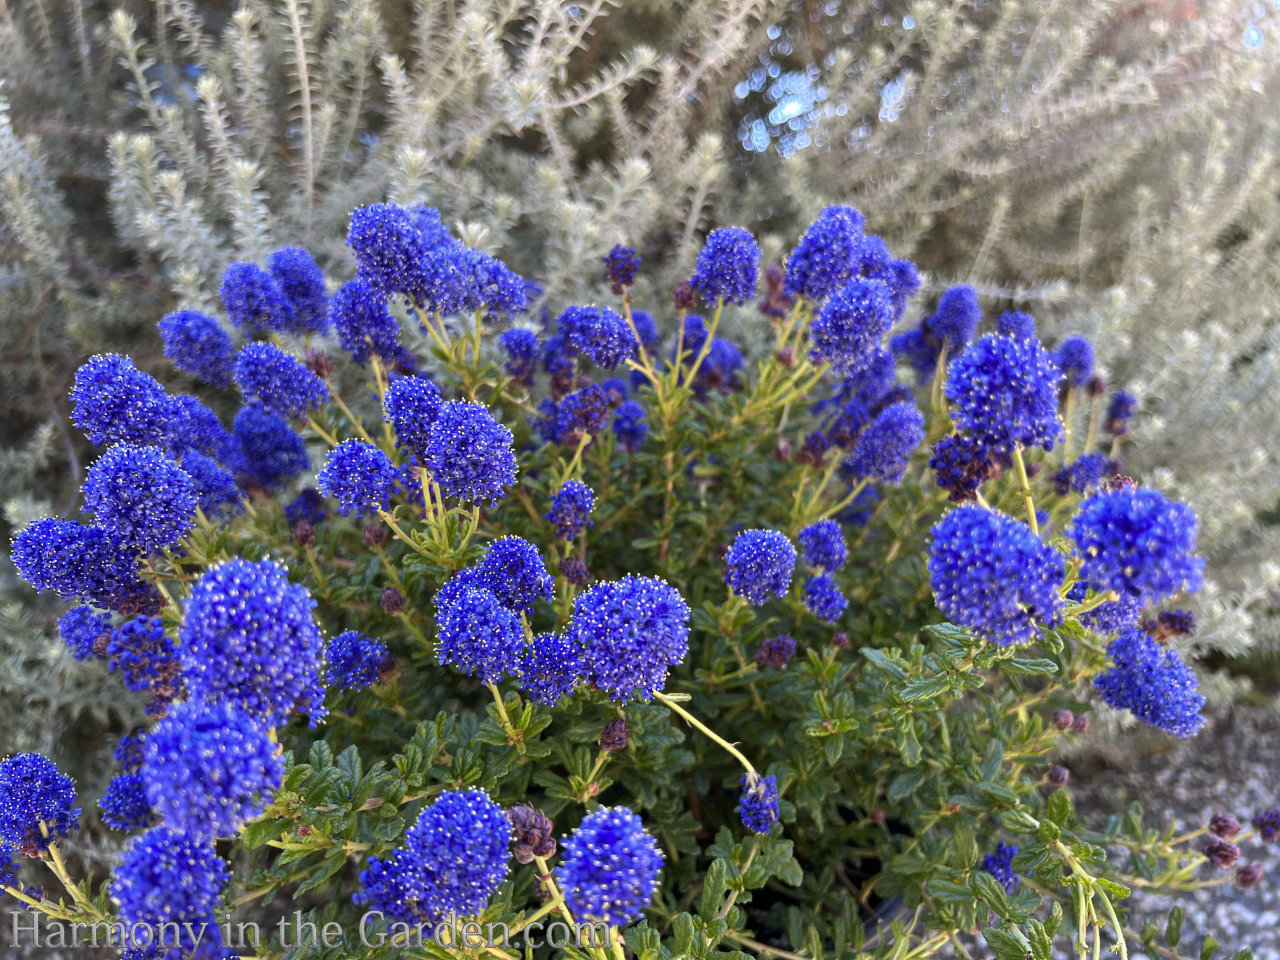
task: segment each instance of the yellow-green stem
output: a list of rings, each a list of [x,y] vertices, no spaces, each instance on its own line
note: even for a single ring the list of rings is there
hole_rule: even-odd
[[[1028,523],[1034,533],[1039,535],[1039,528],[1031,489],[1025,465],[1020,447],[1013,445],[1012,456],[1020,486],[1020,493],[1023,499],[1028,519]]]
[[[732,744],[717,734],[703,723],[696,717],[663,692],[659,691],[654,696],[670,709],[679,715],[709,738],[721,746],[741,763],[749,774],[757,774],[756,770],[750,761]]]

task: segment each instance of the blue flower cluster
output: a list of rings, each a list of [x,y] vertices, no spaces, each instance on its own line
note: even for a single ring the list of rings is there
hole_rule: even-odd
[[[1001,841],[994,852],[985,856],[982,863],[982,869],[993,876],[1001,885],[1007,893],[1011,895],[1016,892],[1020,884],[1020,878],[1014,871],[1012,867],[1012,861],[1018,852],[1018,847]]]
[[[331,450],[324,466],[317,475],[317,485],[321,493],[338,501],[340,513],[358,515],[385,510],[402,482],[402,476],[385,452],[373,445],[360,440],[345,440]]]
[[[843,375],[855,375],[867,369],[879,353],[883,341],[894,321],[894,308],[890,288],[878,280],[854,279],[827,300],[811,327],[812,357],[815,361],[825,361]]]
[[[578,921],[603,922],[611,926],[622,927],[639,917],[653,898],[663,860],[655,841],[644,829],[638,816],[626,807],[601,807],[586,816],[578,827],[563,843],[563,860],[554,872],[573,916]]]
[[[137,555],[99,528],[84,526],[73,521],[50,517],[35,521],[20,531],[13,541],[10,558],[23,580],[39,592],[52,592],[67,601],[86,600],[97,606],[123,612],[147,612],[159,608],[159,598],[153,589],[142,583],[137,574]]]
[[[558,537],[565,540],[573,540],[588,526],[592,524],[589,515],[595,504],[595,494],[587,485],[576,479],[570,479],[563,484],[554,496],[550,510],[545,514],[545,518],[552,524]]]
[[[711,230],[699,255],[690,284],[710,306],[719,302],[739,304],[754,298],[758,275],[761,252],[752,234],[743,228],[730,227]]]
[[[198,839],[185,832],[160,825],[137,837],[126,850],[123,860],[114,873],[110,893],[118,906],[120,919],[129,927],[140,924],[157,928],[161,923],[175,925],[165,928],[183,937],[183,946],[189,948],[195,945],[184,925],[190,923],[192,931],[201,932],[201,924],[207,924],[203,931],[206,937],[220,935],[215,915],[230,877],[230,868],[217,854],[212,841]]]
[[[725,557],[726,564],[725,581],[733,591],[753,606],[761,606],[773,598],[783,596],[788,592],[797,557],[797,551],[784,534],[776,530],[753,529],[743,531],[736,536]]]
[[[776,777],[771,775],[763,777],[753,772],[745,775],[740,779],[743,789],[739,805],[739,812],[743,825],[755,833],[768,834],[772,826],[779,818],[779,799]]]
[[[503,536],[491,542],[476,569],[485,583],[503,605],[515,611],[532,612],[536,599],[551,600],[555,581],[547,571],[542,555],[535,545],[518,536]]]
[[[517,468],[511,431],[496,420],[488,408],[482,404],[462,401],[450,401],[442,404],[430,429],[429,440],[424,463],[445,496],[471,501],[503,499],[507,489],[515,483]]]
[[[825,573],[808,579],[804,585],[804,607],[825,623],[834,623],[841,617],[849,602],[831,575]]]
[[[70,609],[58,622],[58,632],[74,659],[81,661],[86,661],[105,656],[106,646],[111,633],[111,621],[109,616],[85,605],[81,605]]]
[[[563,697],[571,695],[583,678],[585,671],[581,649],[574,639],[557,633],[538,634],[522,651],[519,663],[519,685],[521,690],[535,702],[548,706],[555,706]]]
[[[228,266],[223,275],[219,293],[230,322],[249,336],[291,331],[296,321],[293,307],[277,279],[267,270],[253,263],[237,261]]]
[[[802,530],[796,535],[802,549],[804,562],[815,569],[827,572],[836,572],[842,569],[848,557],[848,548],[839,524],[832,519],[818,521]]]
[[[459,593],[441,608],[441,614],[437,620],[438,633],[437,652],[439,663],[455,665],[462,673],[477,677],[486,684],[494,684],[517,672],[524,639],[523,628],[518,614],[502,604],[493,591],[482,586],[463,586]]]
[[[329,682],[347,691],[360,691],[378,683],[391,660],[390,653],[384,641],[366,636],[355,630],[347,630],[331,638],[326,645],[326,668]]]
[[[322,334],[328,331],[327,297],[323,273],[308,250],[291,245],[274,251],[268,259],[268,270],[276,280],[293,311],[293,322],[288,332],[306,334]]]
[[[625,319],[615,311],[607,307],[570,306],[558,319],[559,330],[571,347],[599,367],[612,370],[625,360],[634,356],[637,348],[636,339]]]
[[[1177,652],[1161,644],[1139,629],[1130,627],[1121,631],[1106,649],[1114,667],[1094,678],[1094,686],[1104,701],[1114,708],[1128,710],[1145,723],[1178,737],[1191,737],[1205,724],[1201,711],[1206,701],[1198,691],[1198,682],[1194,673]]]
[[[293,431],[285,420],[255,406],[241,408],[234,419],[231,437],[223,454],[223,463],[242,486],[259,488],[268,492],[278,491],[310,467],[310,460],[303,438]]]
[[[189,474],[156,448],[121,444],[111,448],[89,468],[83,488],[85,512],[94,514],[96,525],[120,542],[148,552],[172,545],[187,533],[194,521],[198,498],[195,486]]]
[[[950,364],[944,395],[954,404],[953,421],[960,431],[1007,456],[1013,449],[1039,446],[1050,451],[1064,433],[1058,413],[1057,391],[1062,374],[1038,340],[987,335],[977,340]]]
[[[50,843],[55,842],[78,828],[81,810],[75,806],[76,796],[75,785],[71,778],[61,773],[50,759],[37,753],[19,753],[0,761],[0,850],[11,848],[33,853],[47,849]]]
[[[71,421],[95,444],[131,443],[141,445],[163,445],[172,402],[156,378],[137,369],[129,358],[115,354],[94,356],[76,371],[70,397],[72,405]]]
[[[193,310],[180,310],[164,316],[158,325],[164,345],[165,356],[180,370],[207,384],[218,387],[225,387],[231,384],[234,347],[232,339],[213,317]]]
[[[235,363],[233,376],[246,402],[255,403],[282,417],[301,417],[318,408],[328,400],[329,392],[324,382],[295,358],[272,343],[249,343],[242,348]]]
[[[340,346],[351,355],[354,362],[363,367],[374,355],[387,362],[396,360],[402,353],[399,322],[389,310],[386,297],[364,279],[358,277],[343,284],[332,298],[329,307],[329,320],[337,334]]]
[[[113,829],[127,832],[150,826],[154,821],[154,815],[149,803],[143,778],[137,772],[124,772],[113,778],[99,802],[99,806],[103,822]]]
[[[847,460],[847,464],[857,477],[897,485],[904,479],[909,458],[925,439],[924,418],[912,401],[905,400],[890,405],[881,410],[859,435]]]
[[[384,401],[386,420],[394,430],[398,446],[408,451],[419,461],[425,460],[430,444],[431,428],[444,402],[438,387],[428,377],[397,377],[388,387]]]

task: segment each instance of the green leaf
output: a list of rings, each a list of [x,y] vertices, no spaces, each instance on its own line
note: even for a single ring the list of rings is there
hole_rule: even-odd
[[[921,746],[916,734],[913,723],[909,720],[899,727],[897,734],[897,746],[906,767],[914,767],[919,764],[921,757]]]
[[[699,907],[699,915],[705,919],[711,919],[715,917],[721,907],[728,888],[728,863],[723,859],[716,859],[711,863],[706,872]]]
[[[1016,793],[1006,785],[985,781],[975,784],[974,789],[990,799],[1010,804],[1016,804],[1018,799]]]
[[[998,960],[1024,960],[1027,955],[1032,953],[1032,945],[1020,931],[1011,927],[993,927],[982,930],[983,937],[995,952]]]
[[[1132,892],[1129,887],[1104,877],[1098,877],[1095,882],[1108,894],[1113,897],[1120,899],[1126,899],[1130,896]]]
[[[1073,818],[1073,813],[1070,793],[1065,789],[1059,789],[1051,793],[1048,799],[1046,812],[1049,819],[1060,826],[1067,826]]]
[[[1215,938],[1207,934],[1202,943],[1200,951],[1200,960],[1211,960],[1211,958],[1218,949],[1219,945]]]
[[[893,801],[900,801],[915,794],[925,782],[928,772],[925,768],[917,768],[912,770],[905,771],[894,778],[887,788],[887,798]]]
[[[1014,658],[1004,662],[1000,665],[1002,670],[1007,673],[1046,676],[1056,673],[1058,669],[1058,663],[1052,659],[1042,658],[1030,659]]]
[[[1051,960],[1052,950],[1052,938],[1047,931],[1043,923],[1037,920],[1030,920],[1027,924],[1027,931],[1031,954],[1034,960]]]
[[[907,702],[916,702],[935,697],[950,689],[949,677],[943,675],[914,680],[903,686],[898,692],[898,697]]]
[[[968,880],[969,886],[973,893],[988,904],[996,914],[1005,918],[1010,912],[1010,904],[1008,896],[1002,886],[991,874],[984,870],[974,870],[970,875]]]
[[[1176,948],[1180,942],[1184,916],[1184,910],[1180,907],[1174,907],[1170,912],[1167,922],[1165,933],[1166,944],[1171,948]]]
[[[346,864],[345,856],[340,854],[325,860],[318,871],[299,884],[296,889],[295,896],[317,888],[326,882]]]

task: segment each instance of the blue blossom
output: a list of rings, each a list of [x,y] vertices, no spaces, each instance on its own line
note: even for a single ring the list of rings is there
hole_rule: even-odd
[[[853,207],[837,205],[826,207],[811,224],[789,257],[786,269],[786,287],[792,293],[819,302],[833,294],[856,275],[861,266],[860,258],[865,220]]]
[[[426,457],[429,444],[431,427],[444,402],[439,389],[431,379],[423,377],[399,377],[392,381],[388,388],[384,401],[384,409],[387,422],[391,424],[395,433],[398,446],[410,452],[420,460]]]
[[[25,851],[43,851],[53,842],[78,829],[79,808],[75,807],[76,796],[74,780],[60,772],[52,760],[38,753],[18,753],[0,761],[0,849],[15,848]],[[45,825],[48,836],[41,830],[41,822]]]
[[[18,533],[12,542],[10,558],[22,579],[40,593],[49,591],[68,601],[81,599],[112,610],[136,606],[149,607],[159,599],[152,589],[141,582],[137,575],[138,554],[99,528],[85,526],[69,520],[50,517],[34,521]]]
[[[735,344],[728,340],[720,337],[714,337],[698,370],[694,383],[695,390],[701,394],[709,389],[727,389],[734,386],[738,374],[744,366],[742,354]]]
[[[889,288],[893,306],[893,318],[895,323],[902,319],[909,301],[922,287],[917,267],[913,262],[903,259],[892,259],[884,265],[872,269],[866,273],[868,278],[881,281]]]
[[[326,664],[329,683],[349,691],[363,690],[379,682],[383,671],[390,661],[390,653],[384,641],[364,635],[355,630],[347,630],[331,638],[326,645]]]
[[[743,789],[738,809],[743,825],[756,834],[768,834],[772,826],[779,818],[779,799],[776,777],[771,775],[763,777],[753,771],[743,776],[740,781]]]
[[[1124,391],[1117,391],[1111,398],[1105,420],[1105,429],[1108,434],[1115,436],[1125,436],[1129,433],[1128,423],[1136,413],[1137,403],[1136,397]]]
[[[976,292],[968,285],[959,285],[950,288],[941,295],[933,315],[925,321],[926,334],[940,347],[944,347],[950,357],[959,354],[973,339],[981,319],[981,311]]]
[[[714,305],[720,301],[739,304],[754,298],[761,255],[758,245],[750,232],[737,226],[711,230],[699,255],[694,273],[690,280],[691,286],[700,293],[708,304]]]
[[[550,375],[553,396],[558,398],[573,389],[577,379],[576,355],[573,351],[566,335],[558,333],[547,339],[542,348],[542,362],[545,369]]]
[[[142,775],[150,805],[170,828],[181,829],[198,840],[235,835],[244,823],[257,817],[271,802],[284,774],[284,762],[280,748],[256,719],[224,701],[213,702],[194,700],[175,706],[166,718],[153,728],[146,739]]]
[[[357,364],[364,366],[374,354],[385,361],[393,361],[400,352],[400,322],[389,312],[386,295],[378,291],[364,279],[356,278],[343,284],[330,301],[329,318],[337,333],[340,346],[349,353]]]
[[[506,677],[517,675],[520,652],[524,642],[523,628],[518,614],[502,604],[491,589],[468,586],[443,610],[437,621],[438,631],[437,653],[441,665],[452,664],[465,674],[478,677],[486,684],[495,684]]]
[[[750,529],[739,532],[725,556],[726,566],[725,581],[734,592],[743,597],[753,606],[761,606],[773,598],[784,596],[788,591],[797,556],[795,548],[783,533],[768,529]]]
[[[922,325],[892,337],[890,341],[890,349],[894,357],[904,360],[910,365],[920,382],[925,383],[933,379],[938,362],[939,348],[929,340]]]
[[[176,924],[180,932],[187,923],[197,932],[204,923],[206,938],[218,932],[214,915],[221,904],[224,890],[230,879],[230,868],[217,854],[212,841],[198,839],[183,831],[159,826],[135,838],[125,852],[123,860],[114,872],[110,892],[118,906],[120,919],[129,927],[140,924],[156,927],[160,924]]]
[[[328,514],[326,502],[316,489],[312,487],[307,487],[301,491],[295,499],[285,506],[284,511],[286,519],[291,527],[297,525],[300,521],[305,520],[313,525],[317,525],[325,520]]]
[[[842,569],[848,557],[848,548],[838,523],[830,518],[815,522],[799,531],[797,538],[802,550],[805,563],[814,568],[830,573]]]
[[[1054,356],[1055,362],[1064,375],[1067,385],[1073,387],[1083,386],[1089,379],[1093,371],[1094,355],[1092,346],[1086,338],[1077,336],[1064,340],[1059,346]]]
[[[601,258],[606,268],[606,275],[613,293],[617,295],[623,294],[624,289],[633,285],[637,271],[642,261],[633,247],[618,244],[613,247],[605,257]]]
[[[164,345],[165,355],[177,369],[213,386],[225,387],[230,384],[234,346],[230,336],[213,317],[193,310],[184,309],[168,314],[160,320],[158,326]]]
[[[469,567],[461,570],[437,590],[433,598],[438,623],[469,587],[493,592],[489,582],[477,568]]]
[[[1105,602],[1078,616],[1079,622],[1088,629],[1102,636],[1108,636],[1128,627],[1137,626],[1142,613],[1146,606],[1147,600],[1140,595],[1121,594],[1116,600]],[[1099,589],[1083,581],[1073,584],[1066,598],[1077,603],[1081,603],[1088,599],[1090,591],[1097,593]]]
[[[359,278],[384,296],[401,292],[420,304],[426,293],[427,281],[424,275],[424,259],[433,247],[432,239],[419,228],[420,224],[403,208],[392,204],[378,203],[354,210],[350,218],[347,245],[355,253]],[[436,237],[437,245],[444,237]]]
[[[324,643],[310,613],[316,604],[304,587],[289,583],[286,570],[275,562],[234,559],[207,569],[192,587],[180,633],[180,656],[191,696],[212,700],[222,699],[256,717],[266,726],[281,726],[296,712],[306,713],[314,720],[324,716],[323,700],[324,690],[320,675]]]
[[[1136,486],[1118,489],[1103,489],[1085,499],[1067,531],[1083,558],[1080,577],[1108,590],[1157,602],[1181,590],[1194,591],[1201,585],[1205,560],[1194,555],[1198,520],[1187,505],[1168,501],[1160,492]]]
[[[146,552],[172,545],[188,532],[194,520],[198,497],[189,474],[156,448],[123,444],[111,448],[89,468],[83,488],[85,512],[94,513],[96,525],[121,542],[135,546]]]
[[[286,421],[267,411],[251,406],[240,409],[235,418],[231,437],[221,459],[224,464],[237,478],[237,482],[243,487],[259,487],[271,493],[284,486],[311,466],[304,440],[291,429]]]
[[[1205,722],[1200,712],[1207,700],[1199,692],[1195,674],[1176,651],[1162,645],[1140,630],[1132,627],[1123,630],[1108,646],[1108,654],[1114,666],[1093,679],[1094,687],[1105,702],[1116,709],[1127,709],[1143,722],[1180,738],[1186,738],[1198,732]]]
[[[181,466],[191,479],[197,499],[197,507],[208,517],[212,518],[229,509],[234,513],[242,504],[242,495],[233,476],[208,457],[196,452],[189,452],[182,457]]]
[[[633,453],[643,444],[649,429],[644,408],[634,401],[626,401],[617,408],[612,425],[612,429],[620,447],[626,452]]]
[[[520,328],[514,328],[503,332],[499,338],[499,343],[506,354],[507,358],[504,366],[515,382],[527,387],[532,385],[540,348],[537,336],[533,331]]]
[[[113,751],[113,756],[121,765],[126,772],[135,772],[141,767],[144,753],[144,740],[140,732],[136,734],[128,734],[120,739]]]
[[[911,400],[906,400],[891,405],[882,410],[860,434],[846,463],[859,478],[871,479],[895,485],[902,483],[910,456],[925,441],[924,419]]]
[[[932,530],[933,539],[928,560],[930,581],[939,610],[955,623],[973,630],[976,635],[1003,645],[1033,641],[1041,635],[1041,626],[1054,627],[1062,621],[1062,603],[1058,591],[1066,571],[1062,556],[1036,536],[1025,524],[974,503],[952,509]]]
[[[950,363],[945,395],[954,405],[953,418],[956,428],[1008,456],[1015,447],[1026,448],[1038,445],[1049,451],[1064,433],[1058,414],[1057,391],[1062,374],[1036,339],[1019,340],[999,335],[988,335],[980,338]]]
[[[240,351],[234,369],[234,377],[246,403],[256,403],[265,409],[282,417],[301,417],[328,401],[329,391],[325,383],[295,358],[272,343],[248,343]]]
[[[167,634],[162,620],[158,617],[139,616],[128,620],[111,632],[105,652],[111,670],[120,669],[125,687],[132,692],[151,690],[163,684],[172,689],[173,696],[181,686],[181,668],[172,640]],[[174,697],[165,691],[160,699],[170,700]]]
[[[595,504],[595,493],[587,485],[576,479],[569,479],[563,484],[554,496],[551,508],[544,517],[554,525],[557,536],[565,540],[572,540],[588,526],[594,522],[588,518]]]
[[[57,623],[58,632],[74,659],[81,661],[86,661],[101,657],[105,651],[106,644],[111,632],[111,621],[109,616],[86,605],[71,608]]]
[[[588,306],[571,306],[562,313],[558,320],[558,327],[573,349],[585,356],[593,363],[605,369],[615,369],[619,364],[635,355],[637,343],[624,317],[608,307]]]
[[[1019,851],[1017,846],[999,842],[994,853],[988,854],[983,858],[982,869],[992,875],[1003,888],[1007,894],[1011,895],[1016,892],[1020,883],[1020,877],[1012,870],[1012,861]]]
[[[564,397],[557,407],[554,431],[558,442],[575,445],[583,435],[594,436],[604,429],[612,410],[607,393],[597,384],[592,383]]]
[[[237,261],[229,265],[223,275],[219,293],[230,321],[247,334],[286,333],[293,329],[295,322],[295,312],[277,279],[268,271],[253,263]]]
[[[879,281],[854,278],[844,286],[824,304],[811,327],[811,358],[816,362],[828,362],[839,374],[852,375],[862,372],[873,363],[893,322],[893,306],[889,288]]]
[[[217,415],[197,398],[188,394],[180,394],[172,397],[166,447],[171,456],[180,460],[193,451],[215,459],[223,452],[230,438]]]
[[[686,316],[679,328],[677,342],[673,346],[671,358],[673,362],[677,361],[686,365],[690,364],[698,357],[707,341],[708,332],[705,320],[700,316],[692,314]]]
[[[584,676],[582,652],[574,640],[561,634],[547,633],[536,636],[521,652],[519,663],[519,687],[531,700],[546,706],[554,706],[565,696],[571,695]]]
[[[1010,311],[1002,314],[995,319],[998,334],[1016,339],[1027,340],[1035,338],[1035,319],[1028,314],[1018,311]]]
[[[142,777],[138,773],[126,772],[116,776],[111,780],[98,804],[103,822],[110,828],[126,832],[150,826],[154,821],[154,815],[148,802]]]
[[[848,605],[848,601],[832,577],[825,573],[808,579],[804,585],[804,605],[807,610],[825,623],[835,623]]]
[[[171,400],[157,380],[137,369],[129,358],[115,354],[93,356],[76,371],[70,397],[72,405],[71,421],[95,444],[130,443],[143,445],[163,443],[171,409]]]
[[[491,542],[477,568],[485,583],[503,605],[515,611],[531,612],[537,599],[552,600],[555,579],[548,573],[541,554],[535,545],[518,536],[503,536]]]
[[[688,649],[689,607],[676,589],[659,578],[628,575],[617,581],[599,583],[580,594],[575,600],[567,635],[583,652],[587,677],[615,701],[622,702],[634,697],[648,701],[662,688],[670,667],[682,661]]]
[[[513,448],[514,439],[510,430],[495,419],[489,409],[482,404],[451,400],[442,405],[431,427],[424,463],[445,496],[471,501],[502,499],[516,480],[516,460]]]
[[[977,492],[983,483],[999,475],[1001,471],[1012,467],[1012,459],[980,441],[957,434],[942,438],[934,447],[928,464],[935,473],[935,481],[938,487],[948,491],[950,500],[957,503],[976,500]]]
[[[317,475],[317,484],[321,493],[339,501],[339,510],[344,516],[353,513],[357,515],[387,509],[401,479],[400,473],[381,449],[363,441],[345,440],[331,451],[324,466]]]
[[[360,875],[361,890],[352,898],[356,904],[368,904],[386,914],[390,920],[413,925],[433,925],[452,915],[469,918],[482,912],[508,872],[512,826],[500,807],[482,789],[444,791],[422,814],[406,834],[404,845],[385,859],[370,858],[367,869]]]
[[[293,323],[287,332],[324,334],[328,330],[327,299],[323,273],[310,253],[301,247],[289,246],[274,251],[269,257],[268,267],[293,309]]]
[[[1118,472],[1119,464],[1103,455],[1094,453],[1085,453],[1072,464],[1055,473],[1052,477],[1056,492],[1062,497],[1072,491],[1084,493],[1097,486],[1106,478]]]
[[[459,245],[459,257],[462,273],[460,305],[462,309],[484,312],[491,315],[500,313],[515,314],[524,311],[527,306],[527,286],[526,281],[500,260],[480,251],[465,248]]]
[[[603,922],[611,926],[622,927],[639,917],[652,900],[663,861],[662,855],[652,836],[645,831],[638,816],[627,807],[598,807],[586,816],[574,832],[564,841],[562,862],[556,869],[556,878],[574,918],[580,922]]]
[[[658,346],[660,342],[660,336],[655,322],[651,314],[645,311],[633,311],[632,316],[632,322],[639,337],[639,343],[646,351],[653,352]]]

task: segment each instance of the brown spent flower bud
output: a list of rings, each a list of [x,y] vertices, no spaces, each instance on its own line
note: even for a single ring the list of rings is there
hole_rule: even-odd
[[[835,648],[840,650],[847,649],[850,644],[850,638],[846,631],[840,631],[833,634],[831,641],[831,645]]]
[[[789,369],[794,367],[796,362],[796,353],[794,347],[788,346],[777,351],[776,358],[782,366]]]
[[[871,811],[870,816],[870,820],[875,824],[879,826],[884,824],[886,821],[886,814],[884,810],[878,808]]]
[[[1071,710],[1065,709],[1060,709],[1053,712],[1052,720],[1055,727],[1060,731],[1064,732],[1071,728],[1075,719],[1075,715]]]
[[[1099,397],[1105,394],[1107,390],[1107,382],[1103,376],[1095,375],[1088,380],[1087,388],[1089,395],[1095,397]]]
[[[792,444],[784,438],[779,438],[772,453],[774,460],[780,463],[785,463],[789,461],[792,455],[793,449]]]
[[[1072,732],[1078,735],[1082,735],[1088,731],[1090,724],[1089,716],[1082,715],[1076,717],[1072,724]]]
[[[392,587],[387,587],[381,592],[380,601],[384,612],[392,616],[398,615],[404,607],[405,600],[402,594],[396,589]]]
[[[1047,777],[1049,783],[1055,787],[1063,787],[1070,781],[1070,773],[1069,769],[1061,765],[1054,765],[1048,770]]]
[[[686,313],[696,308],[698,300],[697,294],[688,280],[680,283],[673,292],[673,303],[676,310]]]
[[[513,827],[513,854],[517,861],[524,864],[530,863],[536,858],[547,858],[556,852],[556,842],[553,835],[553,821],[541,811],[529,804],[523,803],[512,808],[506,813]]]
[[[1235,878],[1237,884],[1246,889],[1254,888],[1260,885],[1264,877],[1263,867],[1257,863],[1251,863],[1241,867],[1237,870]]]
[[[629,728],[625,720],[621,718],[615,718],[605,725],[600,740],[600,748],[605,751],[614,751],[623,749],[627,746],[629,735]]]
[[[586,584],[590,577],[589,569],[584,562],[576,558],[566,557],[559,562],[557,569],[572,585],[581,586]]]
[[[1202,852],[1210,862],[1220,869],[1225,869],[1234,865],[1239,859],[1241,852],[1240,848],[1231,841],[1219,838],[1210,841],[1202,848]]]
[[[1208,828],[1214,835],[1226,839],[1231,839],[1241,831],[1242,827],[1238,819],[1231,814],[1216,814],[1211,817]]]
[[[322,379],[328,379],[335,367],[324,351],[318,348],[311,348],[306,351],[304,362],[307,368],[314,374]]]
[[[363,528],[363,537],[365,545],[369,547],[373,547],[381,544],[388,538],[388,532],[380,523],[368,523]]]
[[[1026,472],[1029,479],[1036,477],[1041,472],[1042,464],[1038,462],[1033,462],[1025,464]]]
[[[310,547],[316,542],[316,531],[314,525],[309,521],[305,519],[300,519],[293,529],[293,538],[296,544],[301,547]]]

